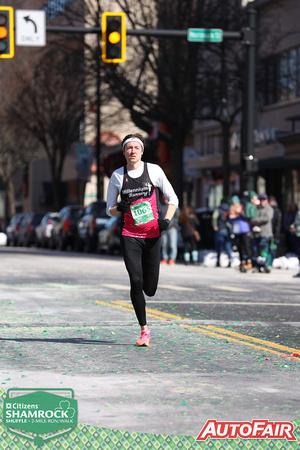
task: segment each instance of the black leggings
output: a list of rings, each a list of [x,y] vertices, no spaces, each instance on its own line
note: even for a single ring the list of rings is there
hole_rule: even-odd
[[[126,236],[121,235],[121,241],[122,249],[125,265],[129,275],[131,287],[130,294],[132,303],[140,326],[146,325],[146,305],[143,290],[147,296],[154,296],[157,289],[160,265],[160,237],[154,238],[145,238],[145,239]]]
[[[235,240],[236,240],[236,244],[239,252],[240,261],[249,260],[247,259],[252,259],[252,243],[250,235],[250,233],[241,233],[243,234],[236,235]]]

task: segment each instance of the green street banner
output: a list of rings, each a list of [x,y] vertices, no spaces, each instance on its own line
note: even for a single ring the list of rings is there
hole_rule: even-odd
[[[74,393],[72,389],[9,389],[3,403],[3,424],[14,434],[24,437],[36,445],[42,445],[46,441],[50,439],[70,432],[77,424],[78,413],[77,402],[74,398]]]
[[[208,420],[206,424],[199,424],[199,436],[185,436],[150,434],[111,429],[81,424],[77,424],[78,413],[76,400],[72,389],[10,389],[6,392],[0,388],[0,416],[3,420],[0,424],[0,448],[22,450],[41,448],[45,450],[52,449],[75,450],[95,449],[116,450],[143,450],[147,449],[160,450],[232,450],[236,449],[259,450],[295,450],[300,448],[300,419],[290,422],[282,422],[282,425],[266,420],[253,421],[248,423],[236,422],[218,422],[214,420]],[[250,439],[250,430],[252,435],[273,435],[278,438]],[[226,435],[226,429],[228,438],[220,437]],[[282,439],[280,433],[282,429]]]

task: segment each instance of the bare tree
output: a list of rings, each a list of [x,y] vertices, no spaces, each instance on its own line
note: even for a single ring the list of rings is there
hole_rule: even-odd
[[[63,48],[51,47],[36,64],[32,72],[32,78],[27,75],[19,74],[24,87],[14,102],[10,105],[9,114],[11,121],[15,122],[23,129],[32,134],[40,144],[48,159],[52,176],[54,199],[54,209],[60,209],[63,200],[61,186],[63,165],[72,143],[78,139],[80,122],[83,118],[83,99],[79,89],[82,89],[84,77],[77,50],[66,52]]]
[[[15,196],[14,177],[20,169],[24,169],[34,157],[36,148],[34,145],[34,141],[31,136],[28,136],[28,133],[21,133],[18,127],[12,122],[8,122],[6,117],[1,117],[1,124],[0,155],[0,176],[6,186],[6,191],[8,202],[8,212],[10,219],[16,214],[15,201]]]
[[[226,96],[230,122],[241,108],[242,51],[236,52],[236,46],[190,43],[185,39],[142,36],[127,36],[127,59],[125,64],[109,64],[101,63],[102,88],[102,104],[107,87],[120,102],[130,113],[132,121],[140,128],[150,134],[154,122],[164,123],[169,133],[160,133],[159,138],[167,141],[171,151],[172,173],[172,180],[179,197],[182,198],[183,186],[183,173],[182,154],[184,145],[192,129],[193,122],[197,116],[202,119],[222,120],[223,105],[222,100]],[[115,10],[126,12],[127,28],[138,29],[166,29],[187,30],[187,28],[221,28],[227,30],[240,30],[243,23],[243,16],[240,0],[224,0],[223,2],[207,0],[152,0],[140,0],[138,4],[131,0],[114,0]],[[104,0],[85,0],[85,15],[87,26],[98,26],[102,12],[112,10],[111,2]],[[99,67],[95,63],[99,57],[95,38],[94,47],[91,42],[86,56],[86,73],[94,78]],[[222,66],[222,58],[226,60],[226,64]],[[224,66],[226,73],[224,77]]]

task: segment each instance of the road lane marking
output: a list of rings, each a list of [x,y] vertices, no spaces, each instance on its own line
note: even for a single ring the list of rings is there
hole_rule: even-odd
[[[252,290],[248,289],[240,288],[231,286],[221,285],[211,285],[210,288],[216,289],[229,291],[234,292],[252,292]]]
[[[203,327],[210,329],[210,330],[237,337],[244,339],[264,345],[267,345],[271,347],[286,351],[293,353],[299,353],[300,355],[300,350],[288,347],[268,341],[263,340],[261,339],[246,335],[240,334],[240,333],[225,329],[213,326],[214,325],[197,325],[202,328]]]
[[[180,291],[195,291],[195,289],[193,288],[189,288],[181,286],[167,285],[159,285],[159,288],[167,289],[171,290]],[[102,286],[114,289],[121,290],[128,290],[130,289],[129,285],[111,284],[102,284]]]
[[[147,304],[195,304],[208,305],[212,304],[221,305],[232,305],[255,306],[259,305],[266,306],[295,306],[299,307],[300,306],[300,302],[298,303],[275,303],[265,302],[267,303],[261,302],[251,302],[243,301],[245,302],[231,301],[195,301],[185,300],[181,301],[181,300],[177,301],[167,300],[168,301],[162,300],[148,300],[147,298]],[[123,300],[122,303],[126,303],[131,304],[131,300]]]
[[[118,284],[102,284],[101,286],[110,288],[120,290],[127,290],[127,291],[129,290],[129,286],[122,285]]]
[[[289,347],[283,345],[260,339],[247,335],[210,325],[196,325],[180,324],[181,327],[217,338],[223,339],[255,348],[261,351],[267,351],[282,356],[286,356],[286,353],[295,353],[300,354],[300,350]],[[156,310],[147,308],[147,316],[162,320],[174,320],[185,321],[190,319]],[[115,301],[113,302],[95,301],[99,304],[125,310],[129,312],[135,312],[132,306],[124,302]],[[298,357],[293,357],[290,359],[300,361]],[[272,350],[274,348],[283,351]],[[261,345],[255,345],[257,344],[263,344]]]
[[[195,288],[181,287],[183,286],[166,285],[160,284],[159,283],[158,288],[162,288],[167,289],[178,291],[195,291]]]
[[[175,314],[165,313],[160,311],[147,308],[147,314],[150,313],[155,315],[158,316],[164,317],[168,319],[181,320],[190,320],[188,319],[180,317],[182,316],[173,315]],[[123,305],[123,302],[117,301],[116,301],[112,303],[119,305]],[[132,306],[131,307],[133,310]]]
[[[200,329],[200,327],[187,325],[179,325],[182,327],[190,329],[193,331],[198,331],[212,337],[215,337],[223,339],[248,346],[258,349],[258,350],[263,351],[269,352],[277,355],[284,356],[285,356],[285,353],[273,350],[267,347],[263,347],[258,345],[253,344],[250,342],[245,341],[217,333],[208,331],[204,329]],[[267,345],[274,344],[268,341],[264,341],[264,344]],[[299,362],[299,358],[295,357],[290,358]],[[248,339],[250,337],[245,335],[244,334],[244,339]],[[287,351],[291,351],[290,350],[287,346],[286,349]],[[297,353],[300,354],[300,350],[297,350]]]

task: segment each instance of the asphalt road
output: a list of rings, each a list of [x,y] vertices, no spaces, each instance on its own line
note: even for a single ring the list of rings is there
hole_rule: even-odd
[[[300,324],[300,280],[292,270],[273,270],[271,274],[240,273],[232,268],[210,268],[178,265],[162,266],[159,288],[155,297],[147,299],[149,324],[153,333],[150,348],[137,348],[134,344],[139,335],[139,328],[129,300],[128,278],[122,258],[6,247],[0,247],[1,268],[0,291],[1,322],[0,353],[1,386],[5,391],[9,388],[73,388],[78,401],[79,423],[115,429],[151,433],[196,436],[208,419],[237,421],[259,419],[292,421],[300,417],[300,356],[299,328]]]

